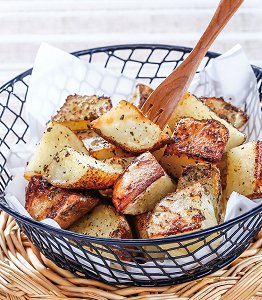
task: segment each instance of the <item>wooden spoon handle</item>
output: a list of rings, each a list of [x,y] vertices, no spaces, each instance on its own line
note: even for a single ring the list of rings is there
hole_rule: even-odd
[[[195,59],[200,60],[199,64],[195,64],[196,68],[196,71],[203,58],[218,35],[222,30],[237,10],[244,1],[245,0],[221,0],[218,6],[214,15],[205,31],[195,47],[188,57],[187,60]]]
[[[186,59],[162,82],[150,96],[142,107],[142,111],[148,116],[148,118],[155,122],[162,128],[166,125],[174,110],[177,104],[187,90],[203,58],[213,42],[232,16],[243,2],[245,0],[221,0],[213,17],[205,31],[195,47]]]

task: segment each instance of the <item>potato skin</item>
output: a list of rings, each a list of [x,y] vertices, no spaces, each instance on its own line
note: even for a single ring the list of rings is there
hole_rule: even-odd
[[[183,118],[175,126],[173,134],[171,138],[171,143],[167,147],[165,151],[165,155],[178,155],[185,154],[193,158],[199,158],[209,162],[216,162],[221,160],[224,151],[229,138],[229,134],[228,130],[224,125],[219,122],[215,120],[210,119],[206,120],[198,120],[191,118]]]
[[[153,161],[150,153],[146,153],[139,156],[131,162],[131,164],[126,168],[125,172],[121,175],[117,181],[114,186],[113,195],[113,202],[118,211],[123,212],[126,206],[136,198],[139,194],[143,192],[154,182],[161,177],[165,175],[165,173],[161,166],[154,160]],[[148,169],[150,169],[150,174],[148,174]],[[136,176],[134,177],[134,173]]]
[[[72,130],[83,130],[89,128],[90,122],[96,119],[111,109],[112,107],[111,99],[103,96],[99,97],[95,95],[91,96],[81,96],[76,94],[74,95],[69,95],[63,105],[52,119],[54,121],[62,124],[66,126]]]
[[[184,168],[182,175],[179,179],[177,189],[178,190],[185,188],[197,182],[199,182],[203,187],[211,196],[213,200],[213,204],[216,216],[219,221],[222,213],[221,210],[220,203],[222,192],[221,182],[220,177],[220,172],[218,168],[211,164],[207,163],[205,164],[190,165]]]
[[[257,141],[255,151],[256,152],[255,159],[255,177],[256,179],[254,191],[256,195],[256,197],[262,197],[262,141]]]
[[[248,120],[248,117],[246,113],[229,103],[224,100],[223,98],[209,97],[200,97],[199,100],[203,102],[205,105],[209,107],[209,109],[216,113],[221,119],[223,119],[238,129],[242,127]]]
[[[130,102],[136,106],[137,107],[141,109],[143,105],[150,95],[154,90],[150,87],[144,84],[140,83],[138,83],[135,88],[135,90],[130,100]]]
[[[195,184],[170,194],[161,200],[156,206],[148,218],[148,222],[147,231],[149,238],[157,238],[187,233],[198,230],[204,229],[211,226],[217,225],[217,220],[215,216],[212,200],[209,194],[207,194],[200,183],[195,183]]]
[[[30,181],[26,189],[26,202],[25,207],[29,213],[35,220],[40,221],[46,218],[54,219],[64,230],[78,219],[91,210],[98,204],[100,200],[97,193],[93,191],[78,192],[76,191],[57,188],[48,183],[43,177],[37,176],[33,176]]]
[[[175,186],[170,177],[166,174],[161,166],[150,152],[146,152],[133,160],[115,183],[113,191],[113,198],[112,200],[117,210],[125,214],[136,215],[152,210],[156,204],[160,200],[169,193],[175,190]]]
[[[142,214],[136,215],[134,217],[134,225],[136,234],[139,239],[147,239],[148,237],[147,231],[147,227],[149,215],[151,213],[147,212]]]
[[[244,143],[246,138],[244,134],[223,119],[222,119],[207,106],[202,102],[195,96],[188,92],[181,98],[181,99],[175,109],[168,123],[172,129],[174,128],[176,123],[182,118],[187,117],[191,117],[199,120],[206,119],[211,119],[216,120],[223,124],[229,131],[229,139],[226,146],[226,151],[230,150],[231,148],[236,147]]]

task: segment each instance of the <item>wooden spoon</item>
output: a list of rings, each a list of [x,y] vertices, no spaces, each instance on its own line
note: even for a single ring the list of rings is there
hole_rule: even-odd
[[[244,0],[221,0],[211,21],[195,47],[186,59],[162,82],[150,96],[144,104],[142,108],[143,113],[150,119],[157,124],[163,129],[171,116],[177,104],[187,90],[202,60],[210,47],[216,38],[240,6]]]

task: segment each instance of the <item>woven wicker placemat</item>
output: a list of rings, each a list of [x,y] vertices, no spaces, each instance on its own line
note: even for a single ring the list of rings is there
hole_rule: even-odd
[[[262,231],[248,249],[241,256],[228,266],[207,277],[191,282],[178,285],[163,287],[135,287],[113,286],[94,280],[78,278],[71,273],[58,267],[52,262],[44,257],[30,242],[25,235],[20,229],[13,218],[4,212],[0,212],[0,299],[24,300],[43,299],[71,299],[122,300],[120,299],[139,300],[178,300],[216,300],[220,299],[225,300],[255,300],[262,299]]]

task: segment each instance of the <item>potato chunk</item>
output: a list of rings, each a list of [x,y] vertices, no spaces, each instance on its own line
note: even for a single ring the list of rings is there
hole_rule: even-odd
[[[86,191],[80,192],[71,190],[67,190],[55,187],[50,184],[43,178],[39,176],[33,176],[30,181],[26,189],[26,200],[25,207],[33,219],[40,221],[47,218],[53,219],[64,229],[71,225],[78,219],[94,208],[98,204],[100,200],[97,194],[93,191]]]
[[[68,228],[68,230],[78,233],[93,236],[107,238],[126,239],[133,238],[132,232],[130,227],[125,217],[117,212],[114,207],[110,205],[100,204],[92,210],[92,211],[81,218]],[[124,250],[118,250],[114,249],[113,251],[118,255],[120,259],[125,260],[130,260],[129,254]],[[106,257],[115,259],[114,255],[105,251],[99,250],[100,254]],[[103,248],[104,247],[98,244],[99,248]],[[87,248],[91,251],[95,250]]]
[[[93,129],[101,136],[110,142],[120,147],[128,152],[141,153],[146,151],[159,149],[169,141],[169,136],[159,128],[160,127],[152,122],[143,115],[141,111],[132,104],[124,100],[122,100],[108,112],[96,120],[92,122]]]
[[[51,119],[54,121],[60,123],[68,127],[72,130],[82,130],[88,128],[90,124],[90,122],[96,119],[108,111],[112,108],[112,104],[110,98],[102,96],[103,97],[99,97],[95,95],[91,96],[70,95],[67,98],[63,106],[59,110],[56,115]]]
[[[149,238],[158,238],[179,235],[188,233],[199,230],[205,229],[214,226],[218,224],[215,214],[210,194],[207,194],[200,183],[195,184],[187,187],[174,193],[168,195],[157,204],[149,218],[147,227],[147,231]],[[182,248],[179,244],[163,245],[162,247],[167,250],[170,248],[178,247],[178,249],[173,249],[169,251],[169,254],[173,256],[186,255],[190,252],[192,252],[205,245],[205,241],[201,240],[194,239],[181,243],[185,245],[188,243],[187,250]],[[216,237],[215,234],[207,239],[210,240]],[[216,241],[214,247],[216,244],[220,241]]]
[[[175,178],[179,178],[182,174],[184,168],[189,165],[196,165],[199,163],[204,163],[206,162],[200,159],[195,159],[184,154],[178,155],[174,155],[164,154],[160,160],[160,163],[164,169],[171,177]]]
[[[88,130],[76,132],[76,134],[83,143],[89,153],[90,154],[94,157],[100,160],[102,160],[114,158],[120,158],[131,157],[133,154],[128,153],[104,139],[91,129],[86,129]]]
[[[171,139],[171,143],[166,147],[164,154],[160,161],[163,166],[173,177],[181,177],[183,167],[201,162],[216,162],[221,159],[228,140],[228,129],[218,121],[209,119],[207,120],[196,120],[192,118],[182,118],[176,125]]]
[[[227,143],[229,134],[227,128],[219,122],[215,120],[207,119],[209,120],[196,120],[192,118],[182,118],[176,125],[174,131],[172,135],[171,142],[167,147],[165,153],[168,154],[176,154],[174,155],[186,154],[192,157],[199,158],[207,161],[214,162],[221,160],[225,147]]]
[[[182,175],[179,179],[178,183],[177,190],[179,190],[198,182],[202,185],[206,192],[210,193],[217,220],[219,220],[221,215],[220,208],[220,202],[222,191],[220,179],[220,173],[219,169],[211,164],[198,164],[194,166],[187,166],[183,171]]]
[[[95,137],[100,136],[95,132],[94,131],[94,130],[89,128],[89,129],[82,130],[78,131],[74,131],[75,133],[82,142],[85,138],[87,138]]]
[[[94,209],[92,211],[81,218],[68,228],[68,230],[92,236],[100,237],[113,238],[132,238],[132,232],[128,223],[125,217],[117,212],[111,205],[100,204]]]
[[[133,160],[116,182],[113,191],[113,198],[112,200],[117,210],[125,214],[137,215],[149,211],[154,208],[156,203],[170,192],[174,191],[175,187],[174,184],[151,153],[147,152],[142,154]]]
[[[142,214],[136,215],[135,214],[133,221],[134,219],[134,224],[135,232],[138,238],[141,239],[146,239],[148,238],[147,227],[149,215],[151,213],[147,212]]]
[[[124,170],[135,158],[134,156],[132,157],[121,157],[115,156],[117,157],[114,157],[103,160],[103,162],[110,164],[114,164],[113,165],[117,164],[123,167]]]
[[[97,159],[100,160],[108,159],[114,157],[125,157],[132,156],[132,155],[122,150],[121,148],[117,147],[111,143],[110,143],[103,138],[99,136],[95,136],[93,137],[81,139],[86,148],[90,154],[91,155]]]
[[[143,105],[150,95],[154,90],[150,87],[144,84],[140,83],[138,83],[135,88],[134,92],[129,102],[133,104],[137,107],[141,109]]]
[[[149,238],[156,238],[186,233],[207,228],[212,226],[217,225],[212,199],[209,194],[206,193],[204,187],[199,183],[192,185],[168,195],[157,204],[148,220],[148,226],[147,230]]]
[[[148,219],[150,215],[151,214],[147,212],[145,213],[134,216],[134,225],[136,236],[140,239],[148,239],[147,227],[148,223]],[[163,260],[165,256],[163,252],[160,252],[158,247],[154,246],[144,246],[143,248],[147,253],[147,255],[145,254],[142,255],[145,257],[151,258],[149,257],[157,258]]]
[[[199,100],[203,102],[205,105],[209,107],[209,109],[216,113],[221,119],[223,119],[238,129],[242,127],[248,120],[248,116],[241,110],[227,102],[222,98],[210,97],[200,97]]]
[[[24,176],[28,181],[34,175],[44,175],[48,166],[57,152],[67,145],[73,148],[77,151],[82,152],[87,154],[87,151],[80,139],[68,128],[60,124],[50,122],[47,127],[36,149],[25,170]]]
[[[252,199],[258,198],[262,197],[262,141],[257,141],[255,142],[251,142],[232,149],[227,153],[227,175],[226,192],[226,196],[228,199],[233,191],[237,192]]]
[[[168,145],[164,145],[163,147],[159,149],[152,152],[152,153],[155,157],[158,160],[156,161],[161,161],[159,160],[163,157],[165,150],[167,146]],[[172,136],[172,132],[168,124],[167,124],[163,130],[163,131],[169,135],[170,138]]]
[[[229,133],[229,139],[226,147],[226,151],[232,148],[240,145],[244,143],[245,139],[245,135],[235,128],[229,123],[222,119],[207,106],[196,97],[191,94],[188,91],[182,98],[179,102],[170,119],[168,123],[172,129],[174,128],[176,123],[182,118],[187,117],[191,117],[199,120],[206,119],[213,119],[218,121],[224,125],[228,129]]]
[[[69,147],[65,147],[59,151],[52,161],[48,167],[47,174],[48,174],[47,179],[52,185],[63,188],[67,188],[71,189],[75,188],[86,189],[104,189],[109,187],[113,185],[123,170],[123,167],[117,164],[111,164],[105,163],[94,158],[86,154],[80,153]]]

